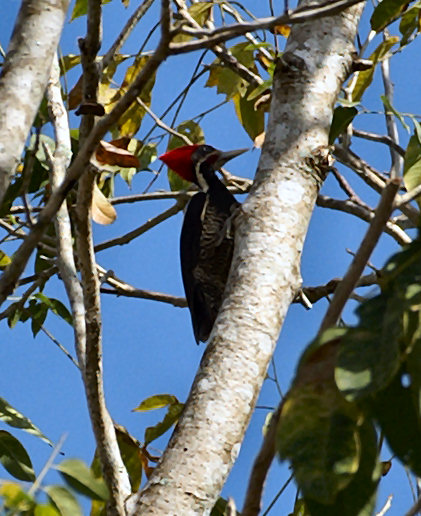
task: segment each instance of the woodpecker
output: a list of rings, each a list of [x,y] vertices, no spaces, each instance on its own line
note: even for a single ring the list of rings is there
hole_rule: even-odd
[[[243,149],[224,152],[207,145],[187,145],[170,151],[159,157],[162,161],[182,178],[197,185],[200,191],[193,196],[188,205],[184,218],[180,241],[180,253],[182,277],[186,296],[191,316],[194,335],[197,343],[207,341],[221,305],[225,287],[232,259],[234,243],[230,220],[239,203],[215,174],[227,161],[241,154],[248,149]]]

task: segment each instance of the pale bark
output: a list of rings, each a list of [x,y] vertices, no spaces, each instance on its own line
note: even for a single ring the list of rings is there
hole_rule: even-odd
[[[353,43],[362,9],[361,4],[334,16],[313,20],[293,27],[283,59],[278,64],[274,79],[273,97],[267,133],[254,186],[238,217],[234,258],[224,303],[217,320],[183,414],[160,463],[143,491],[128,503],[129,514],[156,515],[208,515],[237,456],[283,322],[289,306],[301,283],[300,270],[301,253],[308,226],[326,164],[328,137],[334,103],[352,62]]]
[[[52,60],[57,48],[69,3],[69,0],[24,0],[22,4],[12,36],[0,77],[0,204],[12,177],[19,162],[30,129],[37,112],[45,90],[49,76]]]

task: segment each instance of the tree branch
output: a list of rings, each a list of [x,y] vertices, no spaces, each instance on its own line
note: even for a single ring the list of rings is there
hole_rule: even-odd
[[[85,329],[85,312],[82,289],[78,277],[73,252],[73,241],[71,223],[66,203],[64,202],[60,207],[54,219],[57,241],[57,264],[69,299],[72,315],[76,352],[82,373],[85,367],[86,336]],[[55,56],[51,69],[51,73],[46,92],[50,119],[53,125],[55,135],[56,145],[54,156],[50,156],[51,168],[51,189],[54,194],[64,179],[66,170],[71,158],[71,142],[67,114],[61,94],[59,66],[57,56]]]
[[[282,402],[273,414],[268,425],[264,439],[258,454],[255,459],[249,479],[245,499],[241,516],[258,516],[260,512],[264,484],[270,467],[276,452],[276,446],[275,446],[277,431],[277,427],[282,409]]]
[[[38,220],[14,255],[14,259],[3,273],[0,279],[0,306],[13,290],[29,259],[45,230],[68,193],[73,187],[88,167],[89,160],[99,142],[112,125],[114,125],[140,94],[150,77],[167,57],[169,52],[168,48],[171,37],[168,26],[169,20],[169,10],[166,15],[166,29],[162,31],[161,39],[155,51],[146,64],[139,73],[126,93],[118,102],[111,112],[99,120],[86,138],[77,155],[68,170],[66,177],[57,190],[50,198],[45,207],[39,215]],[[164,5],[168,3],[163,0]]]
[[[155,217],[150,219],[139,227],[119,237],[106,241],[95,246],[95,251],[99,252],[105,249],[118,245],[123,245],[127,244],[131,241],[155,226],[174,215],[183,209],[187,201],[182,201],[178,200],[172,207]]]
[[[387,184],[383,192],[374,217],[346,274],[336,290],[332,301],[321,324],[319,333],[336,324],[339,318],[347,300],[354,289],[364,269],[371,254],[374,249],[393,210],[393,204],[396,194],[400,187],[400,179],[393,179]]]
[[[288,14],[284,14],[278,17],[262,18],[254,22],[246,22],[220,27],[213,30],[209,30],[203,29],[199,30],[182,26],[179,31],[195,37],[203,38],[195,41],[180,43],[174,43],[170,45],[170,53],[175,55],[205,48],[209,48],[217,44],[254,31],[273,28],[276,25],[288,25],[299,24],[338,14],[345,9],[363,1],[364,0],[334,0],[328,1],[319,5],[315,2],[311,5],[297,8],[296,10]]]

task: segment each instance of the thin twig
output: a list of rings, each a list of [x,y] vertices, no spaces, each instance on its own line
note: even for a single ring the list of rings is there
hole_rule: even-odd
[[[393,204],[396,194],[400,187],[400,180],[394,179],[387,184],[384,190],[372,221],[348,270],[335,292],[333,299],[328,309],[320,327],[319,333],[328,328],[335,325],[341,314],[346,302],[353,291],[369,259],[371,254],[377,243],[393,210]]]
[[[391,105],[393,105],[393,85],[390,76],[390,59],[386,56],[381,62],[381,69],[385,95]],[[403,164],[403,157],[398,154],[396,150],[390,147],[390,152],[392,164],[390,171],[390,178],[392,179],[400,177]],[[385,113],[387,131],[390,138],[397,144],[399,144],[399,136],[396,122],[394,114]],[[386,39],[388,35],[386,28],[384,31],[384,39]]]
[[[54,336],[46,327],[42,326],[41,325],[41,329],[50,340],[65,354],[78,369],[80,369],[79,364],[63,345],[57,340]]]
[[[324,195],[319,194],[316,201],[317,206],[340,211],[351,214],[369,223],[374,219],[374,212],[363,207],[350,200],[342,200],[334,199]],[[401,245],[409,244],[412,240],[399,225],[390,220],[386,224],[384,231],[396,240]]]
[[[146,13],[152,4],[154,0],[144,0],[136,9],[127,22],[118,36],[115,41],[106,53],[103,58],[101,62],[101,69],[106,68],[112,61],[114,57],[120,50],[132,31],[140,20]]]
[[[27,493],[28,495],[33,497],[37,491],[39,489],[44,478],[50,469],[56,457],[59,453],[68,435],[69,434],[65,433],[60,438],[56,445],[54,447],[51,454],[35,481],[29,489]]]
[[[254,461],[248,484],[245,500],[242,512],[242,516],[257,516],[260,512],[264,483],[275,454],[276,450],[275,444],[277,432],[277,428],[282,408],[283,403],[281,403],[271,417],[262,445]]]
[[[211,30],[203,29],[199,30],[188,27],[180,27],[180,32],[202,39],[181,43],[174,43],[170,45],[170,53],[175,55],[205,48],[209,48],[215,45],[242,35],[260,30],[272,28],[276,25],[280,25],[301,23],[327,16],[332,16],[345,9],[363,1],[361,0],[332,0],[316,6],[308,6],[300,7],[290,13],[276,17],[264,18],[254,22],[244,22],[236,24],[224,26]]]
[[[139,236],[172,216],[176,214],[183,209],[185,202],[179,200],[172,207],[155,217],[150,219],[139,227],[119,237],[106,241],[95,246],[95,252],[101,251],[117,245],[123,245],[127,244]]]
[[[105,287],[101,286],[101,293],[113,294],[117,296],[121,296],[144,299],[158,301],[170,304],[177,307],[187,307],[187,300],[183,297],[174,296],[167,294],[145,290],[136,288],[117,277],[113,271],[107,271],[97,264],[97,268],[101,281],[107,283],[113,287],[113,289],[109,289]]]
[[[387,135],[382,135],[362,130],[353,128],[352,131],[353,136],[364,139],[377,142],[382,143],[387,145],[396,151],[400,156],[405,157],[405,151],[399,144],[394,141]]]

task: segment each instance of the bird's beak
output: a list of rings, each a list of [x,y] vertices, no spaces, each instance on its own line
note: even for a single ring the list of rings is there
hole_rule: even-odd
[[[215,170],[218,170],[230,160],[240,155],[249,150],[248,148],[242,148],[244,149],[240,149],[228,151],[221,151],[217,157],[216,161],[214,162],[213,166]]]

